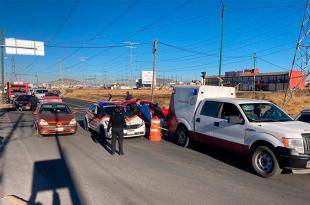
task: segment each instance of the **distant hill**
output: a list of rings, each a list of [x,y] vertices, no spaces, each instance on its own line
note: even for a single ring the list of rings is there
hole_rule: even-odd
[[[52,86],[58,86],[62,85],[62,83],[62,81],[64,85],[67,86],[71,86],[84,84],[82,82],[74,79],[65,78],[64,77],[63,82],[62,79],[60,79],[48,82],[48,84],[50,84]]]

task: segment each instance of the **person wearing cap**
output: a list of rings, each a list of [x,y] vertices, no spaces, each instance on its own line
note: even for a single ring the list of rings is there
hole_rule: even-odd
[[[118,105],[115,109],[115,111],[112,115],[109,120],[107,131],[109,132],[112,127],[112,129],[111,150],[111,154],[114,155],[116,150],[116,139],[118,139],[119,149],[119,155],[124,155],[123,148],[123,135],[124,129],[126,126],[126,122],[124,117],[120,111],[120,109]]]

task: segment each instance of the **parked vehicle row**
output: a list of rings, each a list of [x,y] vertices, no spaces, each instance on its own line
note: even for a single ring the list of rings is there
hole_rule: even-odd
[[[165,116],[168,133],[176,138],[177,143],[182,146],[187,147],[191,139],[216,146],[229,151],[248,156],[254,171],[262,177],[270,177],[278,174],[284,169],[299,170],[310,169],[310,124],[304,122],[309,122],[310,110],[304,110],[295,120],[274,104],[267,101],[250,99],[236,98],[235,88],[212,86],[175,86],[172,95],[168,112],[161,109]],[[84,129],[92,131],[105,138],[111,138],[111,133],[107,131],[108,122],[116,107],[119,107],[126,120],[126,127],[124,131],[124,138],[136,137],[145,135],[146,127],[143,118],[133,111],[134,99],[124,103],[101,101],[90,105],[84,116]],[[42,99],[41,103],[33,113],[35,125],[38,133],[42,135],[57,134],[72,134],[76,132],[77,126],[75,115],[66,104],[62,102],[58,95],[48,93]],[[29,95],[19,96],[20,102],[16,101],[16,105],[26,109],[30,105],[23,101]],[[145,99],[138,102],[152,107],[153,103]]]

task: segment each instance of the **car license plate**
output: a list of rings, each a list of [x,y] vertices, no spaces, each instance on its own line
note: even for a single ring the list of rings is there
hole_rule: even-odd
[[[25,106],[25,109],[30,109],[30,106]]]
[[[59,132],[64,131],[64,128],[55,128],[55,131]]]
[[[134,130],[127,130],[127,134],[132,135],[130,134],[134,134]]]
[[[306,165],[306,168],[310,168],[310,161],[308,161]]]

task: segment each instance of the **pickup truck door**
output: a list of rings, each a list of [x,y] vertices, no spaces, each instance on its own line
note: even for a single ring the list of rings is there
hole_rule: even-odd
[[[195,116],[194,123],[195,127],[194,128],[195,132],[194,133],[194,137],[195,139],[201,141],[209,143],[210,137],[213,137],[214,133],[214,123],[219,120],[218,119],[218,113],[222,103],[214,101],[204,101],[198,108]]]
[[[237,152],[241,152],[245,150],[242,150],[247,148],[244,145],[245,132],[246,128],[243,117],[240,111],[236,105],[229,103],[223,103],[220,109],[219,113],[219,117],[214,123],[214,137],[220,140],[221,142],[220,146],[230,149]]]

